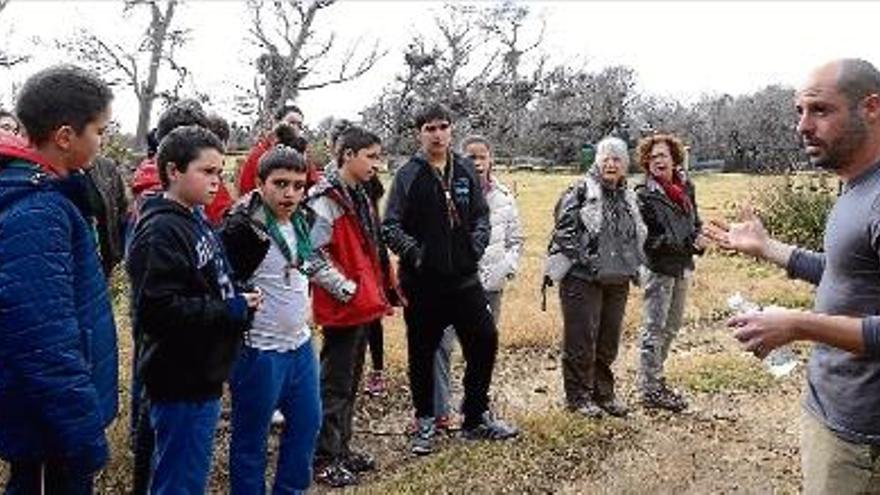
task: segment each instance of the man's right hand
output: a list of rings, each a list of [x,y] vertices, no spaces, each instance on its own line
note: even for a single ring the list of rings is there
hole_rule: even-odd
[[[729,223],[723,220],[712,220],[703,230],[703,235],[724,249],[740,252],[762,258],[766,258],[771,239],[762,223],[750,206],[744,206],[739,213],[739,222]]]

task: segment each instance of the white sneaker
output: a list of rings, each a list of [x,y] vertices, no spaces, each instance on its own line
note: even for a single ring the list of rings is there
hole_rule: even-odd
[[[271,420],[271,424],[274,425],[280,425],[284,424],[285,420],[285,419],[280,410],[275,410],[272,416]]]

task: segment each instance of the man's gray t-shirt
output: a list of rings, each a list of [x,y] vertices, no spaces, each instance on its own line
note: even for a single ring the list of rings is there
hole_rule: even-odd
[[[818,313],[864,317],[880,314],[880,163],[845,185],[827,220],[824,242],[824,254],[797,249],[787,265],[790,276],[818,284],[814,309]],[[880,445],[880,364],[872,327],[865,325],[866,355],[860,356],[820,343],[815,345],[809,362],[805,406],[830,429],[848,441]]]

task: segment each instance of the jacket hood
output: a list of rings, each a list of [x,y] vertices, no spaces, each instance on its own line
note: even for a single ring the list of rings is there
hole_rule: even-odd
[[[51,173],[55,173],[55,167],[49,162],[47,158],[38,152],[35,148],[31,147],[27,141],[17,136],[4,133],[0,133],[0,161],[5,162],[16,160],[23,160],[37,165],[46,172]]]
[[[145,221],[154,216],[161,213],[173,213],[188,218],[192,218],[192,211],[172,200],[166,198],[162,195],[155,195],[146,199],[141,210],[141,217],[139,221]]]
[[[131,182],[132,193],[136,195],[146,191],[155,191],[161,189],[161,183],[156,162],[154,158],[145,158],[137,167]]]
[[[4,211],[8,206],[16,201],[41,190],[48,190],[50,187],[50,176],[35,167],[17,168],[6,168],[0,169],[0,211]]]

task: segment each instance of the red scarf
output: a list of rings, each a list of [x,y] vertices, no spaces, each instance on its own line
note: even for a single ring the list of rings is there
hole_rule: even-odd
[[[685,212],[689,212],[692,206],[690,199],[687,194],[685,185],[678,173],[673,172],[673,176],[671,181],[667,181],[655,175],[654,178],[663,189],[668,198],[676,204],[680,206]]]

